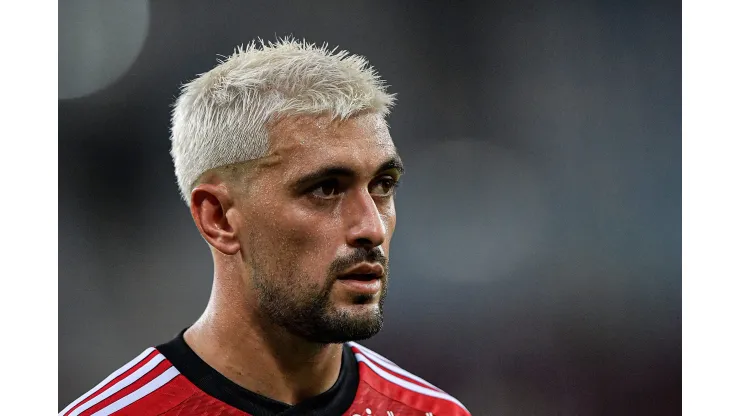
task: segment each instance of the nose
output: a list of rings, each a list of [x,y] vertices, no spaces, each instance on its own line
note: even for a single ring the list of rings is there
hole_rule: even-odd
[[[375,201],[369,193],[365,190],[357,193],[349,199],[346,213],[349,226],[347,233],[347,241],[348,245],[358,248],[371,249],[381,245],[385,241],[387,228],[379,211]]]

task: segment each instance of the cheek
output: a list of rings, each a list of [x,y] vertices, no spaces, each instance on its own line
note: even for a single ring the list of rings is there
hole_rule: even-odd
[[[386,237],[385,242],[383,245],[387,247],[389,244],[395,230],[396,222],[396,214],[395,207],[394,203],[390,203],[387,209],[382,212],[381,217],[385,225],[386,229]]]
[[[284,233],[294,245],[311,247],[317,245],[321,246],[331,241],[335,236],[339,223],[338,216],[333,213],[323,213],[310,210],[297,204],[293,207],[288,207],[279,215],[280,219],[277,226],[281,228],[281,233]]]
[[[326,213],[318,213],[308,211],[299,206],[283,206],[279,211],[275,210],[267,215],[270,226],[268,230],[272,243],[273,255],[287,260],[285,267],[300,269],[300,274],[314,275],[314,273],[324,273],[336,256],[336,246],[341,236],[339,232],[340,221],[337,216]]]

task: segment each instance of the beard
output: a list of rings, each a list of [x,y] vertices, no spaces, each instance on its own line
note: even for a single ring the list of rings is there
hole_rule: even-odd
[[[363,340],[374,336],[381,330],[383,323],[383,304],[387,294],[388,272],[388,262],[379,247],[369,250],[357,249],[351,255],[336,259],[329,267],[324,285],[311,283],[298,273],[288,273],[288,279],[270,278],[267,274],[261,273],[258,267],[253,268],[253,281],[257,291],[260,313],[268,319],[291,333],[311,342],[326,344]],[[381,279],[382,286],[377,307],[370,311],[352,312],[336,308],[331,299],[331,293],[338,274],[350,267],[363,261],[376,262],[384,266],[386,273]],[[372,295],[356,294],[350,299],[353,305],[369,304],[373,299]]]

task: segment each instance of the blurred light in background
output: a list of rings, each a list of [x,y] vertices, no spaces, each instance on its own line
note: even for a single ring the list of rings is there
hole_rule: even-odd
[[[129,69],[141,51],[148,33],[149,19],[149,2],[145,0],[62,0],[59,5],[59,99],[78,98],[103,89],[113,83]]]

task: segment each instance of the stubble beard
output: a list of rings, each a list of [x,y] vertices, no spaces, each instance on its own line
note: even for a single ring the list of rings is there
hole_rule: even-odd
[[[383,327],[383,306],[387,292],[388,272],[382,279],[382,287],[377,306],[368,311],[354,312],[336,308],[331,301],[331,292],[336,279],[332,277],[327,277],[325,285],[307,284],[308,279],[304,279],[300,276],[292,275],[285,279],[280,278],[272,279],[261,273],[259,269],[253,267],[253,281],[257,291],[260,313],[266,318],[289,332],[310,342],[325,344],[364,340],[376,335]],[[365,305],[372,301],[372,295],[355,295],[352,300],[353,305]],[[382,261],[387,268],[387,263],[381,255]]]

